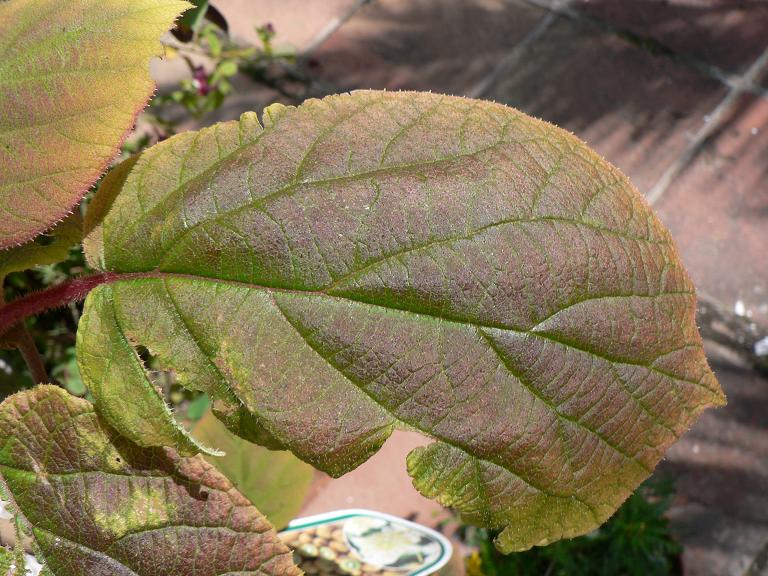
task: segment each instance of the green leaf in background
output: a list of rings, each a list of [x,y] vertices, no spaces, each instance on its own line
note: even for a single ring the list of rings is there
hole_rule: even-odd
[[[54,386],[41,386],[9,397],[0,407],[0,479],[4,482],[14,507],[32,533],[40,554],[53,576],[159,576],[169,574],[299,575],[290,554],[267,521],[227,480],[200,457],[182,458],[169,448],[142,449],[117,436],[95,413],[92,405]]]
[[[0,207],[0,249],[23,243],[49,228],[68,215],[118,152],[121,141],[132,128],[135,118],[155,89],[148,70],[150,58],[163,54],[159,38],[189,4],[178,0],[14,0],[0,3]]]
[[[59,382],[71,393],[76,396],[85,396],[88,392],[82,380],[77,363],[74,345],[63,350],[64,356],[59,364],[57,364],[51,372],[51,376],[55,381]]]
[[[222,47],[221,43],[216,34],[216,28],[212,25],[208,25],[203,29],[202,33],[207,42],[210,53],[213,58],[217,58],[221,57]]]
[[[34,266],[57,263],[66,259],[69,253],[69,249],[81,241],[83,221],[79,212],[75,212],[60,223],[48,234],[26,244],[0,251],[0,286],[2,286],[4,277],[12,272],[27,270]],[[43,239],[48,240],[48,243],[42,243]]]
[[[200,394],[190,402],[187,408],[187,417],[193,422],[197,422],[203,417],[210,407],[210,400],[206,394]]]
[[[188,10],[179,18],[178,25],[183,25],[195,30],[200,26],[204,19],[207,9],[208,11],[209,4],[208,0],[189,0],[193,7]]]
[[[240,438],[229,431],[212,413],[208,412],[193,429],[195,436],[202,442],[224,452],[224,456],[218,457],[206,456],[206,460],[212,464],[234,484],[236,488],[252,502],[277,529],[282,529],[299,513],[307,494],[314,475],[312,467],[297,458],[289,452],[269,450]]]
[[[144,152],[122,179],[122,188],[100,223],[101,241],[89,258],[118,277],[90,293],[78,333],[78,356],[83,377],[102,415],[123,434],[167,443],[177,427],[138,359],[135,347],[144,345],[181,385],[208,393],[234,430],[282,447],[332,475],[345,474],[378,450],[395,427],[421,431],[435,442],[409,454],[407,466],[420,492],[460,511],[467,522],[503,530],[495,543],[505,553],[589,532],[608,518],[653,469],[668,448],[705,408],[722,404],[725,399],[706,361],[695,322],[695,293],[668,233],[627,178],[566,131],[499,104],[424,93],[358,92],[306,102],[297,108],[274,106],[265,111],[263,129],[254,115],[170,139]]]

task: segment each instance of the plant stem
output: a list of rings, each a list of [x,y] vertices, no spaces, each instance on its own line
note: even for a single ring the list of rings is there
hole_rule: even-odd
[[[35,384],[48,382],[48,375],[42,358],[31,334],[23,320],[9,331],[8,335],[4,338],[5,342],[18,349],[25,361],[29,369]],[[0,307],[4,306],[5,302],[2,291],[0,293]],[[0,290],[2,289],[4,278],[0,278]]]
[[[108,272],[107,273],[91,275],[72,279],[63,283],[44,290],[26,295],[0,307],[0,336],[4,335],[12,327],[26,318],[56,307],[64,306],[72,302],[82,301],[93,288],[99,285],[116,280],[120,275]]]
[[[48,383],[49,379],[43,360],[37,348],[33,338],[27,327],[21,322],[14,330],[13,341],[23,357],[30,371],[35,384]]]

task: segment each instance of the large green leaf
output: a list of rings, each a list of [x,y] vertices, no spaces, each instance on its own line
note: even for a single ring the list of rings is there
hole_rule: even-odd
[[[53,576],[144,576],[237,574],[259,576],[300,574],[287,550],[263,516],[228,481],[200,457],[181,458],[170,448],[142,449],[121,438],[95,414],[92,405],[54,386],[41,386],[8,398],[0,407],[0,479],[6,484],[15,512],[20,512]]]
[[[180,0],[12,0],[0,3],[0,249],[21,243],[48,229],[68,214],[116,154],[123,139],[154,89],[148,70],[149,59],[162,53],[159,37],[189,4]]]
[[[223,474],[262,512],[272,525],[279,529],[284,528],[300,511],[314,476],[312,467],[303,462],[287,451],[272,451],[247,441],[231,432],[209,411],[197,424],[194,429],[195,436],[208,445],[216,447],[225,453],[221,456],[205,456],[207,460]]]
[[[707,364],[694,320],[695,295],[669,235],[628,179],[570,134],[502,105],[431,94],[360,92],[310,101],[297,108],[269,107],[261,129],[253,114],[199,132],[179,135],[145,152],[121,180],[122,187],[99,227],[98,253],[88,257],[116,275],[89,295],[78,336],[79,364],[100,411],[120,431],[146,443],[168,441],[174,425],[135,352],[138,345],[148,348],[181,383],[217,398],[227,425],[250,438],[287,449],[334,476],[352,470],[378,449],[396,426],[420,431],[436,441],[409,454],[408,468],[419,491],[459,510],[469,522],[505,529],[497,542],[502,551],[516,550],[587,532],[605,520],[653,469],[668,447],[707,406],[723,404],[723,395]]]

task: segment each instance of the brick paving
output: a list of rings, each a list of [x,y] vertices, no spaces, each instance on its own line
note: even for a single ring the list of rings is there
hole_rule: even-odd
[[[291,44],[313,61],[314,94],[358,88],[418,89],[486,98],[506,103],[571,130],[624,171],[649,198],[674,235],[683,258],[706,302],[728,313],[739,312],[755,334],[768,328],[768,85],[768,3],[763,0],[219,0],[214,2],[231,21],[234,35],[253,41],[252,25],[272,21],[280,42]],[[768,576],[768,380],[758,375],[743,358],[715,344],[709,346],[713,365],[731,401],[726,408],[708,412],[672,450],[661,469],[678,477],[678,500],[671,517],[686,548],[684,562],[686,576]],[[433,523],[439,508],[412,491],[404,466],[405,454],[423,439],[401,432],[367,464],[340,480],[320,480],[304,511],[311,513],[347,506],[366,506],[403,515],[414,513],[425,523]],[[279,95],[238,83],[239,93],[206,122],[237,117],[243,109],[260,109]]]
[[[686,147],[689,137],[702,123],[702,118],[726,95],[727,89],[720,83],[667,59],[659,58],[585,21],[560,18],[534,43],[529,46],[522,57],[482,96],[506,103],[572,131],[625,172],[640,190],[649,190],[665,170]]]
[[[656,208],[670,229],[699,289],[732,306],[740,301],[746,313],[763,322],[768,318],[768,258],[765,253],[768,242],[768,99],[746,94],[738,98],[708,142],[656,203]]]
[[[467,90],[485,78],[512,47],[522,41],[528,33],[546,15],[546,11],[534,6],[520,5],[510,18],[506,0],[487,0],[483,2],[448,2],[436,0],[378,0],[361,7],[352,18],[312,54],[321,64],[317,76],[343,90],[362,87],[373,88],[424,90],[454,94],[465,94]]]
[[[753,371],[750,366],[725,348],[708,343],[707,350],[709,360],[728,396],[729,404],[725,409],[705,411],[698,423],[671,448],[666,459],[659,467],[658,472],[675,478],[677,491],[676,502],[672,510],[672,517],[677,534],[685,546],[683,561],[686,574],[714,576],[743,575],[768,542],[768,434],[765,429],[768,412],[768,382]]]
[[[621,2],[614,0],[579,0],[573,5],[584,14],[658,43],[658,50],[668,49],[675,54],[692,56],[717,67],[728,73],[742,73],[761,53],[765,46],[768,23],[768,4],[761,0],[712,0],[684,1],[678,0],[666,2],[644,1]]]

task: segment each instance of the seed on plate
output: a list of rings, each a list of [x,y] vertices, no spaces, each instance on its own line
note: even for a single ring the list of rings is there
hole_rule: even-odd
[[[339,563],[339,567],[343,573],[352,575],[353,576],[357,576],[361,573],[360,564],[358,560],[351,558],[345,558]]]
[[[305,543],[298,547],[297,549],[300,554],[306,558],[312,558],[317,557],[318,553],[318,548],[314,544],[310,543]]]
[[[345,538],[344,535],[343,530],[339,529],[334,529],[331,536],[334,540],[341,542],[345,542]]]

